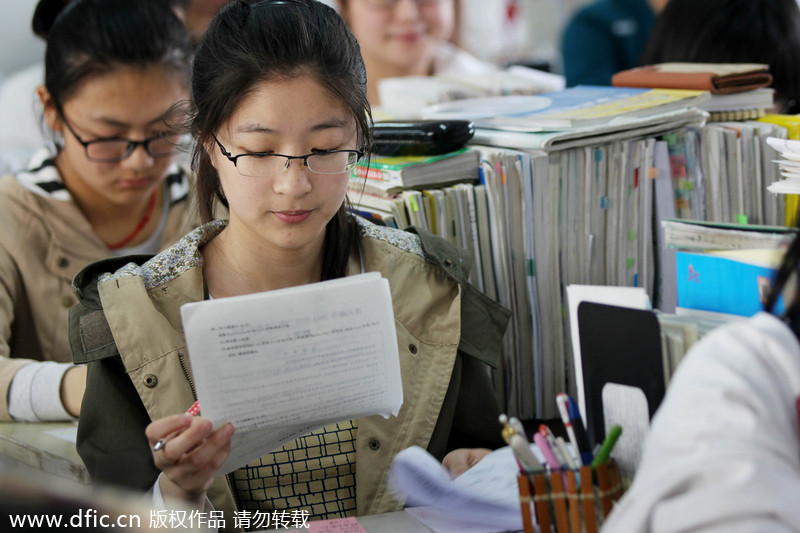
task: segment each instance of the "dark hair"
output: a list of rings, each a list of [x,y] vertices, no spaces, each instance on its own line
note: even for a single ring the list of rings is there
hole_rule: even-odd
[[[800,12],[796,0],[670,0],[657,18],[640,60],[641,65],[670,62],[741,63],[767,63],[773,76],[773,87],[783,103],[783,112],[796,113],[800,110]]]
[[[121,65],[143,67],[155,64],[168,65],[188,78],[190,70],[191,47],[188,35],[183,25],[171,8],[155,0],[40,0],[35,9],[32,24],[35,33],[47,41],[45,60],[45,86],[58,106],[87,78],[109,72]]]
[[[240,0],[223,8],[211,24],[202,38],[196,53],[192,81],[192,94],[196,112],[192,126],[197,142],[194,155],[194,165],[197,176],[195,191],[201,219],[205,221],[213,219],[216,202],[228,208],[218,175],[204,146],[213,146],[212,136],[230,118],[244,98],[263,81],[290,79],[309,74],[341,101],[352,113],[356,121],[359,144],[361,148],[369,144],[371,114],[366,95],[366,72],[358,43],[341,18],[332,8],[314,0],[264,1],[247,2]],[[322,278],[329,279],[344,275],[353,231],[344,203],[327,226]]]
[[[781,263],[771,281],[770,290],[764,303],[764,310],[769,313],[776,314],[776,306],[780,297],[785,296],[783,313],[780,317],[790,328],[798,339],[800,339],[800,218],[797,218],[795,226],[798,231],[790,243]]]

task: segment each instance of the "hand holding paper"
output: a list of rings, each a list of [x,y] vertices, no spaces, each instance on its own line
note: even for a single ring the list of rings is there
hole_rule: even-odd
[[[330,281],[251,295],[186,304],[181,309],[193,377],[203,416],[217,426],[231,422],[236,430],[231,443],[231,454],[219,472],[230,472],[312,430],[336,422],[380,414],[386,417],[397,414],[402,404],[402,386],[393,311],[388,283],[375,272]]]

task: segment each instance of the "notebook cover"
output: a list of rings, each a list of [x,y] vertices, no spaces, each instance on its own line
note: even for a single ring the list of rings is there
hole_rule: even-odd
[[[662,359],[660,328],[655,312],[582,301],[578,307],[578,322],[581,350],[581,355],[587,411],[587,433],[592,446],[602,443],[605,437],[602,391],[605,383],[615,383],[636,387],[642,390],[647,400],[649,416],[653,417],[665,394],[665,382]]]
[[[706,90],[716,94],[735,93],[769,86],[772,82],[772,76],[768,71],[768,66],[760,64],[712,64],[690,63],[664,63],[639,67],[619,72],[612,76],[612,85],[623,87],[643,87]]]

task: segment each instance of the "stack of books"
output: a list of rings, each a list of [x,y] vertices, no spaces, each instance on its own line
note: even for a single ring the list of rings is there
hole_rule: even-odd
[[[768,65],[743,63],[726,64],[714,63],[663,63],[639,67],[619,72],[612,77],[612,85],[622,87],[663,88],[704,90],[711,92],[711,99],[698,107],[710,113],[709,121],[753,120],[762,117],[774,107],[774,90],[768,88],[772,81]]]
[[[354,209],[361,215],[388,226],[403,228],[414,225],[440,234],[439,226],[451,226],[460,215],[452,208],[462,203],[456,199],[449,200],[445,190],[457,190],[456,184],[475,184],[479,178],[479,153],[469,147],[445,154],[429,156],[383,156],[371,154],[360,162],[352,171],[348,188],[348,196]]]
[[[532,96],[523,96],[469,99],[429,107],[423,110],[423,117],[429,119],[457,119],[472,120],[476,128],[474,143],[520,149],[552,151],[585,145],[589,142],[601,143],[631,138],[650,133],[660,133],[688,125],[702,125],[709,115],[697,107],[711,96],[707,91],[668,89],[648,89],[592,86],[578,86],[566,90]]]

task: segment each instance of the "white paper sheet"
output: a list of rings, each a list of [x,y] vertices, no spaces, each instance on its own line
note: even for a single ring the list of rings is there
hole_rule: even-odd
[[[185,304],[181,310],[194,381],[202,415],[217,426],[230,421],[235,428],[231,454],[221,470],[226,473],[240,467],[312,430],[332,423],[378,414],[386,417],[397,414],[402,404],[402,388],[394,318],[388,282],[377,273],[367,273],[335,280],[245,296]]]

